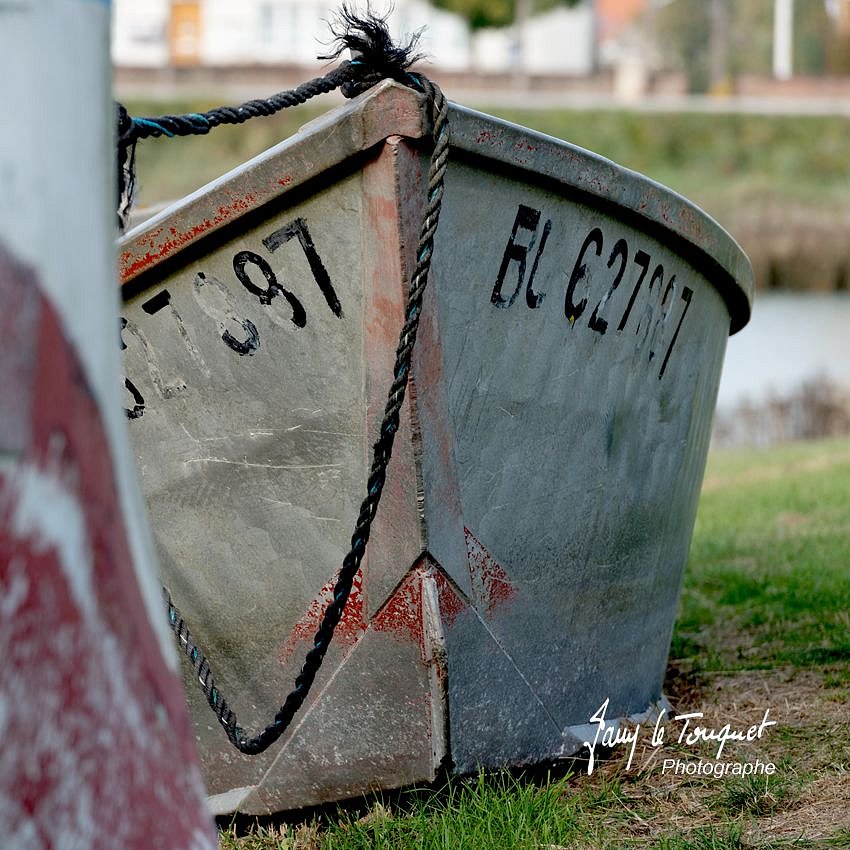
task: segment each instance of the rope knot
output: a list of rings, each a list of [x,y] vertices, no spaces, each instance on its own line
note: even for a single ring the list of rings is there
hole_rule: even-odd
[[[117,130],[119,138],[125,135],[132,125],[132,121],[125,107],[120,103],[116,103],[117,115]]]
[[[319,58],[325,60],[338,58],[343,51],[347,49],[353,54],[350,66],[356,71],[355,78],[343,84],[340,89],[345,97],[350,98],[360,94],[384,79],[392,79],[409,86],[411,82],[408,68],[423,57],[415,51],[422,35],[422,29],[413,34],[405,44],[396,44],[392,39],[387,24],[387,16],[382,17],[369,12],[362,18],[344,4],[331,30],[336,39],[336,47],[332,52]]]

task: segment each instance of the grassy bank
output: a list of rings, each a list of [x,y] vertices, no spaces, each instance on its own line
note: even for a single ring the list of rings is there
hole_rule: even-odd
[[[838,117],[741,115],[737,114],[651,114],[607,111],[521,110],[488,110],[498,115],[585,147],[649,176],[688,197],[710,212],[739,240],[753,261],[760,286],[828,290],[847,287],[850,280],[850,146],[850,119]],[[327,100],[235,127],[220,127],[207,137],[175,140],[159,139],[140,143],[138,153],[139,203],[146,206],[182,196],[284,138],[327,107]],[[213,97],[205,101],[163,102],[128,102],[131,114],[144,115],[204,110],[218,104]]]
[[[702,711],[706,726],[745,728],[759,723],[767,708],[776,724],[755,742],[730,744],[720,761],[769,762],[777,767],[774,775],[718,778],[662,773],[664,759],[712,762],[716,744],[683,745],[676,740],[682,723],[670,723],[664,745],[651,747],[648,732],[641,738],[630,770],[622,746],[588,776],[583,762],[549,776],[504,774],[454,782],[440,791],[412,792],[325,813],[304,824],[262,824],[245,836],[225,827],[221,841],[224,850],[352,850],[364,848],[470,848],[658,848],[664,850],[735,850],[739,848],[849,848],[850,844],[850,536],[850,439],[783,446],[766,452],[721,452],[710,457],[665,687],[676,711]]]

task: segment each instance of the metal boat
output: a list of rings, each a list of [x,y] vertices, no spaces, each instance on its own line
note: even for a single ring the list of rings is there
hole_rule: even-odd
[[[189,672],[186,684],[213,811],[264,814],[433,779],[441,766],[457,772],[547,761],[577,753],[605,700],[609,719],[643,714],[659,704],[682,574],[692,534],[726,339],[748,322],[753,292],[751,265],[732,238],[694,205],[653,181],[570,144],[452,104],[450,157],[441,218],[401,428],[362,571],[307,703],[281,742],[250,758],[232,749]],[[127,406],[141,480],[159,549],[164,581],[210,659],[220,685],[247,728],[261,728],[274,714],[304,659],[350,538],[387,392],[424,201],[431,129],[421,96],[387,81],[127,233],[120,245]]]

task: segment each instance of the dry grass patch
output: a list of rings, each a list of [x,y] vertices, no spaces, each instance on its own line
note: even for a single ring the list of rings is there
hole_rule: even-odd
[[[720,761],[754,763],[756,759],[777,765],[774,776],[723,777],[674,775],[661,771],[665,759],[713,761],[717,744],[682,745],[676,742],[682,723],[667,723],[666,744],[652,748],[648,732],[639,740],[631,770],[626,770],[627,754],[619,749],[589,777],[579,775],[572,781],[577,793],[589,784],[619,782],[621,803],[631,816],[619,827],[622,841],[654,846],[661,835],[684,840],[689,836],[700,836],[698,844],[711,832],[724,836],[718,847],[771,845],[785,841],[810,842],[833,838],[841,842],[841,831],[850,831],[850,724],[846,703],[831,699],[833,690],[825,684],[830,672],[788,669],[704,675],[698,683],[676,670],[667,684],[677,713],[703,712],[702,724],[716,729],[727,723],[741,730],[760,723],[767,708],[778,726],[768,728],[760,740],[727,744]]]

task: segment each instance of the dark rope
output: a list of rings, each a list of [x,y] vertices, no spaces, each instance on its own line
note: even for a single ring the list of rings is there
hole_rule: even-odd
[[[378,437],[374,445],[366,495],[361,504],[348,552],[344,559],[334,587],[332,601],[328,604],[293,688],[270,723],[256,736],[250,737],[239,727],[235,713],[216,686],[208,660],[193,639],[186,623],[173,603],[167,590],[163,589],[169,621],[183,651],[191,663],[209,704],[233,745],[244,754],[260,754],[280,738],[307,697],[341,617],[366,550],[372,524],[380,502],[405,396],[412,355],[417,334],[424,292],[427,284],[443,196],[449,146],[448,107],[440,88],[422,75],[405,72],[402,81],[425,94],[431,112],[434,146],[428,175],[427,204],[423,215],[416,255],[416,264],[409,286],[403,326],[400,332],[392,380]],[[343,8],[343,19],[348,26],[348,35],[341,36],[344,45],[354,47],[363,58],[344,64],[348,69],[356,62],[375,62],[374,67],[387,69],[368,52],[391,44],[384,19],[374,18],[362,23]],[[352,38],[361,39],[365,33],[369,39],[367,46],[350,43]],[[357,80],[374,79],[375,73],[359,73]],[[405,61],[409,61],[414,40],[403,52]]]
[[[136,140],[131,138],[132,120],[124,106],[116,102],[117,118],[117,205],[118,225],[121,230],[127,218],[135,192],[135,162]]]
[[[130,119],[130,126],[123,136],[119,137],[119,142],[131,143],[141,139],[164,136],[170,137],[179,136],[204,135],[217,126],[231,124],[240,124],[252,118],[273,115],[286,108],[304,103],[316,95],[330,92],[362,75],[359,64],[345,61],[326,75],[306,82],[294,89],[280,92],[268,98],[248,101],[238,106],[221,106],[202,113],[192,113],[154,117],[134,117]]]

